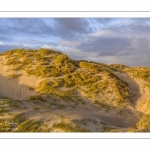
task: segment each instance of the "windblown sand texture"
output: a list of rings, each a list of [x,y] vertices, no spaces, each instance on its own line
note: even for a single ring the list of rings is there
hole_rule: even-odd
[[[29,87],[25,85],[21,84],[19,84],[19,80],[17,79],[12,79],[5,77],[1,75],[0,76],[0,96],[5,97],[6,97],[18,100],[25,100],[29,99],[29,97],[36,94],[36,93],[30,90],[29,91]]]

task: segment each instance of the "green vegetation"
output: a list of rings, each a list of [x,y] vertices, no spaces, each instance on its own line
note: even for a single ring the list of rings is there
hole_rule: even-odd
[[[33,120],[33,119],[31,120],[23,116],[25,115],[22,114],[20,114],[16,116],[12,119],[14,122],[18,122],[17,130],[14,132],[48,132],[49,130],[48,128],[44,128],[47,127],[41,122],[37,120]]]
[[[137,67],[131,68],[127,66],[118,64],[106,64],[84,61],[86,60],[75,61],[70,58],[65,54],[51,49],[46,49],[42,48],[38,50],[28,49],[29,50],[22,49],[17,49],[1,53],[0,57],[4,57],[6,61],[5,65],[9,65],[7,72],[9,74],[8,77],[13,78],[19,78],[21,70],[25,71],[28,76],[32,75],[36,77],[41,77],[42,80],[37,87],[28,87],[29,90],[38,92],[38,94],[30,97],[28,101],[22,101],[10,99],[5,98],[0,101],[0,117],[5,118],[5,114],[8,114],[8,120],[11,121],[18,122],[18,128],[16,132],[46,132],[59,130],[65,132],[88,132],[88,130],[80,127],[79,124],[85,125],[89,125],[89,123],[97,124],[98,126],[98,121],[94,120],[86,119],[82,119],[77,122],[64,122],[65,118],[63,116],[60,122],[54,123],[51,129],[47,127],[44,123],[42,119],[36,120],[32,118],[36,113],[41,114],[46,111],[50,110],[54,111],[68,110],[72,108],[79,108],[79,111],[82,105],[86,110],[90,109],[88,105],[89,104],[97,109],[103,108],[107,111],[110,110],[115,109],[116,115],[123,115],[126,113],[127,107],[130,103],[130,97],[135,95],[134,92],[129,93],[129,85],[124,81],[120,79],[116,72],[120,72],[125,73],[129,76],[133,78],[138,78],[147,81],[139,86],[145,90],[144,88],[150,89],[150,84],[147,82],[150,82],[150,68],[141,67]],[[150,115],[143,115],[137,124],[133,127],[127,129],[128,132],[150,132]],[[109,126],[101,121],[102,131],[105,132],[120,132],[120,129]],[[9,132],[13,131],[8,128],[4,129],[4,124],[1,124],[1,122],[7,121],[4,119],[0,120],[0,131]],[[13,74],[9,73],[13,69]],[[30,108],[27,113],[26,108]],[[54,116],[58,119],[61,117]],[[30,107],[27,106],[31,103]],[[147,93],[147,89],[145,93]],[[84,107],[84,105],[88,107]],[[24,104],[29,103],[26,105]]]
[[[54,58],[49,60],[45,60],[43,57],[39,56],[40,58],[39,57],[38,61],[42,60],[39,65],[38,65],[34,68],[30,69],[32,68],[27,68],[26,70],[27,74],[32,75],[43,77],[54,77],[61,76],[61,75],[70,73],[74,71],[75,67],[75,65],[74,65],[72,60],[66,55],[62,54],[57,54]],[[51,62],[50,64],[48,63]],[[37,55],[36,56],[37,58]]]
[[[42,94],[46,94],[49,95],[49,94],[58,96],[59,97],[63,100],[67,102],[71,102],[76,103],[78,102],[74,99],[76,98],[71,97],[73,96],[73,90],[69,89],[71,90],[63,90],[56,88],[55,87],[51,85],[51,82],[47,80],[43,80],[40,84],[39,82],[39,86],[37,87],[37,91]]]
[[[17,78],[21,76],[21,74],[11,74],[7,76],[10,78]]]
[[[118,105],[128,103],[125,99],[129,97],[129,91],[126,83],[117,78],[115,75],[106,70],[101,69],[102,72],[98,75],[93,73],[94,72],[79,70],[77,71],[72,74],[65,75],[62,82],[64,87],[74,87],[86,95],[86,97],[96,100],[97,100],[100,98],[105,97],[106,102],[108,98],[113,100],[116,99],[117,104],[113,104],[115,105]],[[115,93],[115,97],[112,97],[110,98],[109,94],[112,94],[110,93]],[[112,101],[111,102],[112,104]]]
[[[148,88],[149,90],[150,88],[150,84],[144,84],[144,87]]]
[[[85,61],[81,61],[79,64],[80,67],[83,68],[88,69],[88,71],[91,71],[97,73],[101,71],[104,71],[104,69],[98,65],[94,64],[95,63],[90,63]]]
[[[9,58],[6,63],[6,65],[17,65],[21,63],[21,62],[14,58]]]
[[[46,56],[52,54],[61,54],[61,52],[59,51],[55,51],[51,49],[41,48],[37,51],[36,49],[36,51],[39,55],[43,57],[44,56]],[[31,49],[31,51],[32,51],[32,50]]]
[[[77,70],[72,73],[69,73],[63,76],[56,79],[54,78],[51,80],[45,80],[41,82],[37,88],[40,93],[43,94],[51,94],[68,99],[71,99],[72,94],[69,90],[69,88],[75,89],[81,92],[85,95],[85,97],[96,100],[105,96],[105,100],[109,103],[111,103],[116,106],[117,105],[125,105],[129,102],[125,99],[129,98],[129,92],[127,83],[124,82],[119,79],[116,75],[112,73],[100,66],[97,66],[96,73],[93,72],[93,68],[92,70],[81,70],[85,68],[82,68]],[[112,93],[115,93],[114,97],[109,98],[111,96],[107,95]],[[64,86],[67,90],[61,90]],[[108,101],[108,99],[113,99]],[[46,73],[42,74],[45,75]],[[47,69],[44,70],[47,71]],[[116,99],[116,101],[113,100]],[[90,65],[93,66],[95,65]]]
[[[127,66],[119,64],[113,64],[109,65],[105,64],[100,64],[112,70],[122,72],[127,73],[133,78],[139,78],[145,81],[150,82],[150,68],[136,66],[136,67],[131,68]]]
[[[33,87],[29,86],[29,88],[28,86],[29,90],[34,91],[36,89]]]
[[[109,64],[101,64],[104,66],[114,71],[123,72],[124,69],[130,69],[130,67],[126,66],[127,65],[117,64],[113,64],[107,65]]]
[[[63,96],[63,93],[58,91],[52,86],[51,85],[49,81],[47,80],[43,80],[45,81],[40,82],[38,87],[37,88],[38,91],[42,94],[51,94],[61,96]]]
[[[60,53],[62,52],[57,52],[53,50],[49,49],[42,49],[42,48],[38,50],[33,50],[29,49],[29,50],[22,49],[18,49],[7,51],[6,50],[3,54],[2,52],[2,56],[6,56],[4,57],[8,59],[7,60],[6,65],[14,65],[14,68],[11,69],[16,70],[21,70],[19,69],[27,70],[27,73],[30,75],[42,76],[42,78],[44,73],[46,76],[45,71],[42,67],[42,70],[40,73],[38,72],[41,68],[38,67],[41,67],[37,65],[37,67],[36,68],[36,64],[39,64],[39,63],[45,65],[49,65],[50,60],[49,57],[54,57],[54,58],[60,55],[64,55]],[[34,64],[35,68],[29,69],[29,67],[33,66]],[[54,64],[51,66],[49,67],[54,67]],[[33,71],[32,75],[31,72],[29,71]],[[51,71],[54,72],[55,72],[55,70]],[[38,70],[38,71],[34,71],[36,70]],[[70,67],[70,64],[69,65]]]
[[[1,107],[0,108],[0,116],[4,114],[3,113],[7,112],[5,108]]]
[[[60,53],[62,52],[55,51],[51,49],[46,49],[42,48],[38,50],[27,49],[29,50],[22,49],[18,49],[4,52],[2,56],[8,57],[6,65],[13,65],[12,69],[17,71],[21,69],[25,70],[28,75],[32,75],[43,78],[43,80],[36,89],[41,94],[50,94],[55,95],[66,101],[71,101],[76,103],[80,100],[77,98],[75,98],[78,93],[82,94],[86,98],[96,101],[102,100],[104,104],[115,106],[119,106],[124,105],[125,107],[128,103],[128,99],[130,96],[128,87],[127,83],[126,83],[121,80],[113,73],[106,68],[117,68],[124,69],[129,68],[120,64],[119,68],[118,65],[106,65],[99,63],[84,61],[74,61],[65,54]],[[76,91],[76,95],[73,94],[73,91]],[[14,78],[18,76],[13,75]],[[32,90],[32,88],[29,89]]]
[[[39,110],[41,108],[39,107],[35,106],[31,108],[34,110]]]
[[[18,104],[22,103],[18,100],[15,100],[7,98],[8,99],[4,99],[0,101],[1,106],[4,105],[9,106],[7,107],[18,108],[21,106]]]
[[[104,125],[102,128],[102,132],[121,132],[121,130],[113,127],[111,127]]]
[[[107,109],[105,110],[110,110],[110,106],[102,102],[96,100],[95,102],[94,100],[94,103],[102,107],[103,108]]]
[[[0,132],[11,132],[11,128],[10,127],[6,125],[6,120],[2,119],[0,119]]]
[[[41,101],[46,102],[46,101],[43,97],[39,95],[34,95],[36,96],[32,96],[28,99],[31,100],[37,100]]]
[[[139,78],[145,81],[150,82],[150,68],[140,67],[136,67],[132,68],[124,69],[123,71],[127,73],[133,78]]]
[[[150,115],[145,115],[143,116],[142,116],[138,123],[133,127],[132,128],[128,128],[128,132],[150,132]]]
[[[13,121],[18,123],[19,124],[20,124],[28,119],[26,118],[24,113],[22,113],[15,115],[12,119]]]
[[[71,123],[66,123],[62,121],[61,122],[56,124],[57,123],[54,123],[52,128],[55,130],[55,129],[59,129],[63,131],[61,132],[88,132],[88,130],[86,129],[80,128],[79,125]]]
[[[26,115],[23,113],[21,113],[14,116],[14,117],[8,120],[0,120],[0,132],[49,132],[50,130],[44,123],[38,120],[33,120],[32,118],[32,120],[24,116]],[[7,123],[6,125],[6,122],[11,122],[13,121],[14,123],[18,123],[16,124],[18,125],[12,126]]]
[[[95,126],[97,124],[98,126],[98,121],[92,119],[86,118],[82,118],[84,119],[76,120],[78,119],[73,120],[74,123],[81,124],[85,126],[87,126],[89,124],[93,123]]]
[[[37,76],[44,77],[49,77],[50,75],[50,67],[42,66],[40,65],[36,67],[37,68],[31,69],[30,67],[26,69],[26,73],[29,75],[33,75],[39,77]],[[58,74],[54,75],[57,76],[57,75]]]
[[[42,132],[41,125],[42,125],[39,121],[33,120],[27,120],[25,121],[18,126],[17,132]]]

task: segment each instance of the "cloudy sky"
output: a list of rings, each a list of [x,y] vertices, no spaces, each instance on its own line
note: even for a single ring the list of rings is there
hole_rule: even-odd
[[[37,49],[43,47],[47,48],[51,48],[62,51],[72,58],[78,60],[85,59],[90,61],[94,61],[111,64],[112,63],[121,63],[130,66],[145,66],[150,67],[150,18],[0,18],[0,52],[11,49],[24,47],[25,49],[32,48]]]

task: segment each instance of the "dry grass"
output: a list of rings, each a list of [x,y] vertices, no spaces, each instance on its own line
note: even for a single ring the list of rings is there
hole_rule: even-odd
[[[54,123],[52,128],[55,130],[56,129],[61,129],[63,133],[64,132],[88,132],[88,130],[86,129],[80,128],[77,124],[67,123],[66,123],[62,121],[61,122],[56,124],[57,123]]]

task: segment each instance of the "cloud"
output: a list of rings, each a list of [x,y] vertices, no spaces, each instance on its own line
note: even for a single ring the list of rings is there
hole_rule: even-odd
[[[65,39],[74,39],[83,38],[81,37],[85,34],[92,33],[93,31],[88,20],[87,19],[75,18],[57,18],[53,19],[54,21],[55,26],[55,30],[58,36],[63,37]]]
[[[119,51],[125,49],[130,45],[131,45],[130,39],[125,38],[113,37],[97,37],[99,38],[94,38],[91,40],[89,40],[85,42],[80,44],[77,48],[82,50],[83,51],[94,53],[98,53],[98,55],[105,56],[113,55],[117,55],[121,52]]]
[[[13,41],[13,38],[6,37],[6,35],[2,36],[0,36],[0,41],[11,42]]]
[[[30,37],[30,38],[34,39],[38,38],[39,39],[45,38],[49,38],[49,39],[54,37],[66,39],[73,39],[80,38],[85,34],[92,32],[92,28],[91,28],[89,23],[87,19],[75,18],[9,18],[7,19],[0,19],[0,30],[1,36],[6,37],[11,37],[11,39],[18,40],[20,40],[21,39],[17,37],[27,38],[26,39]]]
[[[0,45],[4,45],[4,43],[0,41]]]
[[[45,46],[42,46],[42,48],[52,48],[52,46],[47,45],[43,45]]]
[[[150,39],[150,18],[0,18],[0,51],[4,51],[10,49],[20,48],[24,47],[29,48],[37,48],[44,47],[49,48],[58,49],[69,55],[71,58],[78,59],[85,59],[107,63],[122,63],[130,65],[134,65],[138,64],[145,65],[149,65],[150,63],[149,59],[150,55],[150,45],[149,47]],[[19,43],[16,46],[15,43]]]

